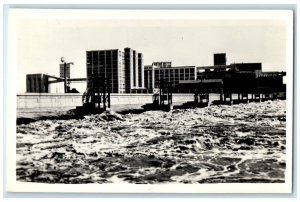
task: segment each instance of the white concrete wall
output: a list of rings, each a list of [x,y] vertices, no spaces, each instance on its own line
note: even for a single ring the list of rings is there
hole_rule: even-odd
[[[23,94],[18,94],[17,97],[17,108],[20,109],[27,109],[34,108],[32,109],[41,108],[56,108],[71,107],[75,107],[81,105],[82,105],[82,94],[70,94],[44,93],[25,93]]]
[[[48,93],[25,93],[17,95],[17,109],[26,109],[59,108],[63,108],[65,107],[70,108],[82,105],[82,94],[76,94],[70,93],[66,94]],[[152,103],[152,94],[111,94],[111,106],[123,104],[129,104],[127,105],[138,104],[143,104]],[[173,94],[173,103],[182,103],[194,100],[194,94]]]

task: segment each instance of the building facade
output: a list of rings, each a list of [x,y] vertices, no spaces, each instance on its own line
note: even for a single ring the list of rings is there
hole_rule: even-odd
[[[177,89],[177,85],[178,85],[180,80],[196,80],[196,67],[194,66],[180,66],[176,67],[172,67],[158,68],[154,68],[154,87],[159,89],[160,81],[164,80],[166,82],[171,82],[174,88],[174,92],[176,93],[176,92],[180,93],[187,92],[184,90],[183,92],[181,89]]]
[[[176,93],[188,93],[191,91],[184,89],[179,89],[178,86],[180,80],[196,80],[197,78],[197,70],[195,66],[182,66],[172,67],[172,62],[153,62],[152,65],[145,65],[144,70],[144,85],[147,90],[148,93],[152,93],[154,89],[159,88],[160,86],[160,82],[162,81],[171,83],[173,87],[173,92]]]
[[[124,51],[125,59],[124,63],[125,63],[125,71],[126,77],[125,75],[126,81],[126,93],[130,93],[134,92],[139,89],[143,89],[144,87],[144,69],[143,58],[143,54],[136,51],[130,48],[125,48]]]
[[[70,71],[71,63],[66,63],[66,78],[71,78],[70,75]],[[64,64],[62,64],[64,63],[60,64],[60,77],[63,78],[64,78],[65,71],[64,70]]]
[[[138,53],[138,83],[137,87],[140,88],[144,88],[144,66],[143,59],[143,55],[142,53]]]
[[[131,93],[138,89],[144,89],[144,75],[143,54],[136,51],[130,48],[125,48],[124,51],[118,50],[120,49],[103,50],[87,51],[87,88],[92,88],[92,79],[94,75],[99,75],[100,78],[106,78],[110,79],[111,85],[111,93]]]
[[[47,93],[49,92],[49,88],[48,81],[49,77],[47,75],[43,74],[27,74],[26,77],[26,92],[31,93]]]
[[[86,55],[87,65],[87,87],[90,88],[92,87],[92,80],[93,76],[97,76],[101,78],[109,78],[110,80],[110,84],[111,92],[114,93],[123,93],[125,92],[125,88],[124,61],[124,56],[123,52],[118,49],[113,49],[111,50],[88,51],[87,51]]]
[[[152,65],[160,68],[168,68],[172,67],[172,62],[170,61],[166,62],[153,62]]]
[[[154,70],[155,66],[151,65],[147,65],[145,66],[144,67],[144,86],[148,93],[149,91],[149,93],[153,92],[154,86]]]
[[[257,71],[260,72],[262,71],[262,63],[234,63],[230,65],[232,69],[235,69],[235,71],[243,72],[247,72],[252,73]]]
[[[216,53],[218,54],[214,54],[214,66],[205,66],[197,67],[197,80],[228,77],[228,75],[232,75],[232,73],[239,74],[244,74],[248,73],[250,74],[255,73],[256,77],[257,76],[262,73],[262,64],[260,63],[234,63],[227,65],[226,53]]]

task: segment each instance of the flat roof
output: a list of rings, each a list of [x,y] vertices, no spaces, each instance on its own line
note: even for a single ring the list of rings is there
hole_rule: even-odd
[[[196,68],[199,70],[204,69],[202,70],[209,69],[222,69],[229,68],[232,66],[228,65],[218,65],[214,66],[200,66]]]
[[[176,68],[174,69],[187,68],[197,68],[194,66],[182,66],[168,67],[160,67],[154,66],[154,68],[159,69],[172,69]]]
[[[105,49],[101,50],[89,50],[85,52],[93,52],[106,51],[117,51],[115,50],[119,51],[121,49]]]
[[[160,62],[152,62],[155,63],[172,63],[172,61],[162,61]]]

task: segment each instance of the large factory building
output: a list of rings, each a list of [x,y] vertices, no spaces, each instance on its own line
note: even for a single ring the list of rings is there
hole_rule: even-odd
[[[62,82],[60,83],[52,82],[54,81],[50,79],[57,78],[59,77],[57,77],[45,74],[40,74],[27,74],[26,77],[26,92],[29,93],[63,93],[64,91],[64,87]],[[48,84],[52,83],[51,84],[51,85]]]
[[[202,82],[208,82],[207,80],[221,79],[225,83],[223,88],[240,91],[242,87],[245,91],[253,87],[253,83],[260,88],[262,88],[275,89],[280,89],[284,91],[283,78],[286,74],[282,72],[262,72],[262,63],[235,63],[227,65],[226,53],[218,53],[214,54],[214,62],[213,66],[172,66],[172,62],[168,61],[153,62],[152,65],[146,65],[144,68],[143,54],[136,51],[130,48],[126,48],[123,50],[118,49],[86,51],[87,78],[70,78],[70,63],[66,64],[66,72],[67,82],[83,81],[87,80],[87,92],[93,90],[93,82],[99,81],[103,78],[108,78],[110,83],[110,93],[153,93],[159,88],[162,81],[171,84],[173,93],[194,93],[196,83]],[[45,93],[52,92],[59,92],[58,87],[63,85],[64,69],[64,65],[60,64],[60,77],[58,77],[42,74],[28,74],[26,80],[27,92]],[[71,92],[70,89],[66,92]],[[56,80],[49,80],[51,78]]]
[[[111,83],[111,93],[133,93],[140,90],[144,89],[144,73],[143,58],[143,54],[136,51],[130,48],[125,48],[124,52],[118,49],[106,50],[101,50],[87,51],[86,55],[87,57],[87,88],[92,88],[92,79],[94,75],[98,75],[101,78],[109,78]]]
[[[287,74],[284,72],[262,72],[262,63],[234,63],[227,65],[225,61],[226,61],[226,54],[214,54],[214,66],[207,66],[197,67],[197,80],[204,83],[209,83],[213,82],[217,80],[222,80],[223,84],[223,90],[233,93],[239,93],[255,92],[285,92],[285,85],[283,82],[283,77]],[[185,83],[181,82],[183,84]]]
[[[152,90],[159,87],[161,81],[170,82],[173,86],[173,93],[193,93],[195,86],[198,82],[205,81],[221,80],[225,83],[224,88],[234,91],[249,91],[254,88],[254,85],[261,89],[263,88],[284,91],[283,77],[286,74],[282,72],[262,72],[262,63],[235,63],[227,65],[226,53],[216,53],[214,56],[214,66],[201,66],[197,67],[193,66],[185,66],[173,67],[171,62],[153,62],[152,65],[145,66],[145,87],[149,93],[154,91]],[[182,85],[182,84],[190,83],[190,85]]]
[[[178,89],[177,86],[180,80],[196,80],[196,74],[197,76],[196,67],[194,66],[180,66],[172,67],[172,63],[170,62],[154,62],[150,65],[145,66],[145,77],[144,84],[145,82],[145,87],[148,91],[149,92],[155,88],[159,88],[160,82],[161,81],[168,82],[172,84],[173,86],[173,92],[175,93],[179,93],[190,92],[189,90],[183,89]]]

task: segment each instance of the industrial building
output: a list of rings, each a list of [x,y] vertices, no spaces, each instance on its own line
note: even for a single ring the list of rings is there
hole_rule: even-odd
[[[153,89],[159,88],[160,81],[171,83],[173,87],[173,93],[193,93],[195,90],[198,83],[204,81],[210,83],[209,87],[214,85],[220,87],[220,84],[212,84],[216,81],[222,82],[222,87],[227,91],[250,91],[254,88],[274,90],[285,91],[283,81],[284,72],[262,72],[262,63],[239,63],[227,64],[226,53],[216,53],[214,56],[214,66],[202,66],[198,67],[192,66],[186,66],[172,67],[172,62],[154,62],[150,65],[145,66],[145,79],[144,81],[147,92],[153,92]],[[209,91],[219,91],[220,89],[211,87]]]
[[[73,82],[85,82],[87,78],[71,78],[71,69],[70,67],[75,63],[68,63],[64,62],[60,64],[59,65],[59,71],[60,77],[55,76],[46,74],[38,73],[40,74],[27,74],[26,77],[26,92],[29,93],[78,93],[78,91],[74,88],[71,89],[70,83]]]
[[[67,78],[71,78],[70,70],[71,64],[74,64],[72,63],[65,63],[67,64],[62,63],[61,65],[60,63],[60,77],[63,78],[65,77],[64,73],[65,74],[66,72],[66,79]],[[64,69],[65,68],[67,69]]]
[[[45,74],[29,74],[27,75],[26,76],[26,92],[29,93],[64,93],[64,78],[58,77],[53,76]],[[78,92],[74,87],[72,90],[69,84],[67,87],[67,93],[78,93]],[[68,83],[72,81],[84,81],[86,80],[82,78],[78,78],[76,79],[68,79]]]
[[[99,83],[105,80],[108,90],[112,93],[155,93],[160,87],[162,81],[171,85],[173,93],[194,93],[195,87],[198,83],[209,82],[211,87],[216,80],[221,81],[223,90],[228,91],[249,91],[254,88],[259,89],[270,89],[285,92],[285,86],[283,83],[283,76],[285,76],[285,72],[262,72],[262,63],[239,63],[227,64],[226,53],[214,53],[213,66],[172,66],[172,62],[168,61],[153,62],[152,65],[148,65],[144,66],[144,61],[143,54],[127,47],[122,50],[118,49],[102,50],[94,50],[86,52],[87,78],[70,78],[70,68],[72,63],[68,63],[60,64],[60,77],[57,77],[44,74],[29,74],[26,78],[27,92],[43,93],[54,92],[58,92],[58,90],[49,90],[63,82],[67,83],[68,89],[64,92],[71,92],[69,85],[70,82],[76,82],[87,81],[87,91],[83,94],[87,97],[94,87],[94,80],[98,81],[97,85],[103,85]],[[210,91],[217,91],[220,89],[210,87]],[[218,83],[216,86],[220,86]]]
[[[221,98],[222,101],[226,98],[226,93],[232,95],[233,93],[245,95],[245,96],[249,94],[260,96],[260,94],[266,94],[264,95],[272,94],[282,92],[286,91],[286,87],[283,83],[283,77],[287,74],[284,72],[262,72],[262,63],[235,63],[227,65],[224,61],[226,61],[226,55],[214,54],[214,63],[217,65],[211,66],[207,66],[197,67],[197,80],[183,81],[183,80],[179,82],[179,88],[188,89],[195,89],[199,93],[205,94],[210,93],[220,93],[221,97],[223,96],[223,92],[225,93],[225,97]]]
[[[125,93],[135,93],[144,89],[144,69],[143,58],[143,54],[136,51],[128,47],[124,49],[124,54],[125,74]]]
[[[219,77],[220,78],[225,76],[225,74],[230,74],[233,72],[238,73],[242,74],[240,73],[246,74],[246,73],[258,75],[262,73],[262,64],[260,63],[232,63],[234,64],[226,65],[206,66],[197,67],[197,80],[207,79]]]
[[[124,52],[118,49],[86,51],[87,63],[87,89],[92,88],[93,82],[93,77],[106,78],[110,79],[110,83],[111,87],[110,89],[112,93],[133,93],[139,90],[144,89],[144,75],[143,54],[136,51],[130,48],[125,48]]]
[[[196,78],[196,67],[194,66],[183,66],[171,67],[171,62],[155,62],[151,65],[149,65],[145,66],[145,88],[150,92],[154,90],[152,89],[159,88],[160,82],[161,81],[167,82],[173,85],[173,92],[178,93],[190,92],[189,90],[183,89],[178,89],[177,86],[180,80],[195,80]],[[155,66],[158,65],[160,66]]]
[[[26,75],[26,91],[29,93],[47,93],[49,92],[49,88],[48,83],[49,76],[45,74],[30,74]]]
[[[144,88],[144,66],[143,59],[143,55],[142,53],[138,53],[138,85],[135,87]]]
[[[217,79],[215,78],[221,79],[227,77],[232,77],[232,80],[242,74],[245,75],[249,74],[257,76],[256,77],[262,73],[262,64],[260,63],[234,63],[227,65],[226,62],[227,61],[225,52],[220,54],[214,54],[214,66],[203,66],[197,67],[197,80],[210,79]]]
[[[147,93],[153,93],[154,85],[154,66],[152,65],[145,65],[144,68],[144,85]]]
[[[176,67],[170,67],[158,68],[154,68],[154,86],[155,88],[159,88],[160,82],[161,80],[171,83],[173,86],[173,92],[176,93],[176,92],[179,93],[190,92],[189,90],[185,89],[178,89],[177,86],[180,80],[196,80],[196,67],[194,66],[180,66]]]
[[[170,61],[168,62],[153,62],[152,65],[157,67],[160,68],[168,68],[172,67],[172,62]]]
[[[99,77],[105,78],[110,78],[111,87],[111,91],[115,93],[124,93],[125,91],[125,74],[123,77],[124,71],[125,73],[124,58],[124,53],[121,51],[117,49],[114,49],[110,50],[88,51],[86,53],[87,75],[87,87],[88,89],[93,87],[93,82],[92,78],[97,75]]]

